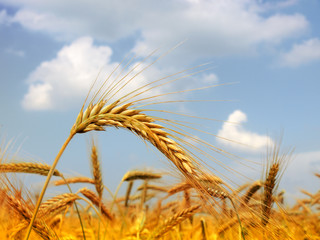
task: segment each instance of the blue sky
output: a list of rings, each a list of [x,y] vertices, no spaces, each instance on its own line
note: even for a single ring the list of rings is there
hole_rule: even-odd
[[[227,0],[205,1],[200,0],[170,1],[76,1],[0,0],[0,58],[1,80],[0,97],[0,136],[7,141],[14,139],[11,152],[19,149],[18,160],[46,162],[50,165],[67,136],[92,82],[99,75],[103,79],[128,54],[142,58],[159,47],[160,55],[180,42],[185,42],[157,62],[139,76],[140,84],[210,61],[210,69],[149,94],[156,94],[217,84],[234,83],[204,90],[180,95],[178,99],[203,100],[233,100],[224,102],[179,103],[163,107],[175,112],[241,123],[237,125],[219,121],[189,120],[212,135],[192,134],[243,158],[261,162],[266,151],[267,142],[273,142],[283,133],[283,147],[295,147],[293,159],[287,169],[281,187],[294,195],[302,188],[312,191],[316,190],[314,172],[320,172],[320,114],[318,110],[320,82],[320,2],[316,0],[251,1],[245,0]],[[105,184],[113,190],[126,171],[135,168],[169,169],[165,159],[150,146],[146,147],[142,141],[132,134],[122,130],[108,129],[103,133],[79,135],[75,137],[61,159],[58,168],[68,174],[90,175],[87,144],[93,135],[98,139],[104,171]],[[255,170],[241,167],[235,162],[221,158],[225,165],[255,179],[261,177],[263,166],[255,166]],[[217,135],[244,143],[247,147],[217,138],[213,135]],[[232,174],[218,168],[217,171],[224,175]],[[249,179],[242,179],[238,181],[244,183]],[[215,163],[210,164],[216,169]],[[138,86],[133,83],[132,88]]]

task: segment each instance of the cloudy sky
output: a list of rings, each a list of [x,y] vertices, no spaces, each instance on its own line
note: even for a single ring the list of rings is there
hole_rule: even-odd
[[[312,174],[320,171],[320,113],[318,109],[320,82],[320,2],[316,0],[218,0],[212,1],[198,0],[150,1],[143,0],[125,1],[100,0],[80,1],[0,0],[0,66],[1,71],[0,106],[0,133],[2,139],[13,140],[12,152],[19,150],[19,157],[26,161],[40,161],[50,164],[67,136],[92,82],[98,76],[104,78],[127,56],[136,56],[132,63],[136,63],[156,49],[155,57],[167,52],[161,59],[140,74],[127,89],[131,89],[171,74],[209,62],[208,69],[161,88],[152,90],[148,94],[159,94],[214,85],[221,86],[179,95],[179,100],[227,100],[168,104],[164,108],[179,113],[216,119],[221,121],[189,119],[196,127],[211,134],[191,133],[196,139],[200,138],[241,158],[261,163],[268,144],[275,142],[282,134],[284,150],[295,146],[294,156],[284,176],[282,186],[292,195],[303,188],[312,191],[317,189],[313,183],[318,180]],[[134,135],[122,130],[108,129],[104,133],[75,136],[57,167],[65,173],[89,175],[88,144],[93,135],[98,139],[106,185],[113,189],[127,170],[143,167],[169,169],[165,161],[151,146],[147,146]],[[262,165],[246,162],[247,168],[237,162],[215,156],[225,166],[220,169],[214,163],[209,164],[224,176],[230,174],[229,168],[255,178],[261,177]],[[135,69],[135,74],[149,64],[145,62]],[[177,97],[166,96],[165,100],[177,100]],[[175,45],[184,42],[173,50]],[[240,179],[243,183],[249,179]]]

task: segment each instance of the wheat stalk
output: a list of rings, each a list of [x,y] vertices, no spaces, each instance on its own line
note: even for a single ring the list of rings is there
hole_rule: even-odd
[[[200,222],[201,224],[201,236],[202,236],[201,240],[205,240],[209,239],[207,237],[207,225],[205,219],[201,218]]]
[[[146,179],[145,181],[144,179],[143,188],[141,192],[141,200],[140,209],[142,209],[147,197],[147,190],[148,180]]]
[[[148,191],[149,190],[153,190],[161,192],[167,192],[167,188],[155,185],[149,184],[147,186]],[[137,188],[137,191],[139,191],[143,190],[144,186],[143,184]]]
[[[128,184],[125,197],[125,206],[126,208],[130,205],[128,205],[129,203],[130,195],[133,185],[133,181],[129,181]]]

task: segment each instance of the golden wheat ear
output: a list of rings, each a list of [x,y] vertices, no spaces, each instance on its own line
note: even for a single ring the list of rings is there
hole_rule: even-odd
[[[92,139],[91,153],[90,160],[91,158],[91,163],[92,173],[96,190],[100,199],[102,199],[103,192],[104,186],[102,178],[102,172],[99,159],[97,147]]]
[[[110,212],[107,208],[101,201],[102,200],[98,198],[100,197],[98,196],[92,191],[86,188],[83,188],[78,191],[85,196],[87,198],[97,207],[101,209],[101,211],[102,215],[106,217],[108,219],[112,221],[114,219]]]
[[[6,163],[0,164],[0,173],[3,172],[10,173],[8,172],[15,173],[23,173],[36,174],[40,175],[47,176],[51,168],[51,166],[44,164],[36,163],[32,163],[24,162],[22,163]],[[58,170],[54,170],[53,175],[55,176],[59,176],[61,177],[62,175]]]
[[[271,152],[268,148],[266,163],[265,178],[263,187],[264,187],[262,203],[262,209],[261,224],[265,227],[268,223],[270,218],[271,212],[275,197],[275,191],[276,191],[283,173],[293,153],[293,149],[292,149],[285,153],[281,153],[281,141],[278,143],[273,145]]]

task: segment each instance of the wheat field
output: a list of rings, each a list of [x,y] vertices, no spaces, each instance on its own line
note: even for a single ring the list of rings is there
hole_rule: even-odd
[[[137,67],[128,67],[132,59],[127,59],[111,73],[103,84],[94,83],[82,106],[66,140],[57,155],[52,166],[34,162],[16,162],[5,155],[6,148],[1,148],[0,171],[1,177],[0,192],[0,239],[59,239],[63,240],[80,239],[142,239],[146,240],[159,239],[258,239],[320,239],[319,211],[320,207],[320,192],[310,193],[302,190],[306,197],[302,199],[298,199],[294,205],[288,205],[284,190],[279,192],[278,185],[291,157],[292,151],[283,152],[279,143],[270,147],[263,169],[264,173],[262,177],[237,188],[227,183],[225,179],[219,177],[206,167],[203,158],[215,160],[211,153],[218,152],[231,158],[233,155],[203,140],[194,137],[188,130],[194,130],[191,124],[149,114],[152,110],[145,108],[157,104],[174,104],[182,100],[159,100],[162,94],[151,96],[146,94],[152,90],[206,70],[203,65],[161,78],[135,89],[119,94],[146,69],[157,61],[160,57],[148,64],[142,70],[136,71]],[[108,192],[108,183],[104,181],[101,166],[102,157],[94,139],[90,143],[91,176],[65,176],[56,166],[70,141],[78,135],[96,131],[103,131],[108,127],[120,128],[129,131],[161,153],[173,167],[174,174],[179,174],[178,181],[173,184],[160,179],[165,177],[163,171],[129,170],[122,178],[119,187],[125,190],[124,196],[118,196],[118,190],[114,193]],[[26,186],[18,183],[20,173],[41,175],[46,177],[41,193],[36,195]],[[50,188],[65,185],[68,190],[51,197],[44,196],[50,183]],[[205,89],[213,86],[207,86],[199,89],[180,90],[181,92]],[[179,91],[166,93],[164,96],[179,94]],[[319,181],[320,174],[315,174],[314,180]],[[77,190],[72,192],[70,185]],[[163,110],[154,110],[161,114]],[[141,62],[148,61],[148,57]]]

